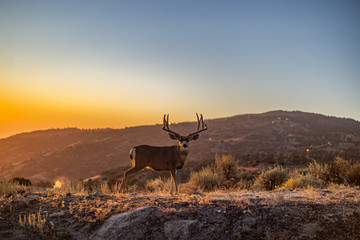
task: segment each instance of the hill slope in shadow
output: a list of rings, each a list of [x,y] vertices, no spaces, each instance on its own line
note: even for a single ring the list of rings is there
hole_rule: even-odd
[[[191,142],[189,156],[182,171],[184,176],[189,172],[197,169],[213,160],[215,154],[234,154],[239,158],[243,166],[261,167],[277,163],[287,166],[303,167],[314,159],[320,162],[329,160],[338,154],[354,160],[359,160],[360,152],[360,122],[350,119],[331,117],[318,114],[299,112],[274,111],[261,114],[248,114],[225,118],[205,120],[209,130],[201,134],[199,140]],[[31,179],[33,182],[42,181],[53,181],[59,177],[66,177],[70,179],[91,177],[104,171],[121,173],[130,166],[129,151],[134,146],[144,144],[159,146],[166,146],[177,144],[168,137],[167,133],[161,130],[161,124],[152,126],[143,126],[120,129],[99,129],[83,130],[74,128],[46,130],[20,134],[0,140],[0,169],[1,177],[7,179],[19,176]],[[171,125],[171,129],[185,135],[195,130],[196,122],[186,122]]]

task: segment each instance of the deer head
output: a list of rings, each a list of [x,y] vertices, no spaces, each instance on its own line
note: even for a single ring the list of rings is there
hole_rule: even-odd
[[[204,123],[202,114],[200,115],[200,119],[199,117],[197,113],[196,112],[197,120],[197,131],[188,135],[189,136],[182,136],[179,134],[169,129],[169,113],[168,115],[164,115],[163,121],[163,125],[162,129],[165,131],[167,131],[171,139],[176,140],[179,142],[179,146],[183,149],[187,149],[189,141],[193,140],[197,140],[199,137],[199,133],[204,131],[207,130],[207,125]]]

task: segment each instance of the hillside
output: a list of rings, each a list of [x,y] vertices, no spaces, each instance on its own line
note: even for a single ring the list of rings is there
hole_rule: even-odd
[[[190,170],[197,169],[213,160],[214,154],[234,154],[240,159],[243,166],[262,167],[276,163],[288,166],[305,167],[313,158],[320,162],[329,160],[338,154],[354,160],[359,160],[360,152],[360,122],[350,119],[330,117],[318,114],[298,112],[273,111],[261,114],[249,114],[217,119],[205,120],[208,126],[208,131],[202,133],[200,139],[190,144],[190,153],[180,176],[184,178]],[[1,178],[9,178],[19,176],[31,179],[33,182],[46,181],[53,181],[59,177],[65,177],[71,179],[92,177],[105,171],[109,173],[113,172],[118,178],[122,173],[122,171],[130,166],[128,154],[131,147],[142,144],[161,146],[177,144],[161,129],[161,125],[153,125],[127,128],[123,129],[102,129],[82,130],[73,128],[63,129],[53,129],[20,134],[0,140],[0,168]],[[171,129],[184,135],[193,131],[197,127],[194,122],[171,124]]]

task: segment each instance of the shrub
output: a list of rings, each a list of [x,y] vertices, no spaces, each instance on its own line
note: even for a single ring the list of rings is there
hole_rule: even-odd
[[[321,188],[325,186],[325,182],[322,180],[315,177],[311,175],[299,175],[289,178],[284,184],[283,187],[288,190],[305,189],[306,189],[310,187],[317,188]]]
[[[288,173],[280,166],[274,166],[273,168],[269,169],[266,171],[261,173],[256,179],[253,186],[256,189],[261,190],[265,190],[269,191],[274,190],[278,187],[282,185],[287,179]]]
[[[319,164],[315,161],[309,164],[309,173],[315,177],[319,178],[327,183],[348,184],[349,180],[348,178],[349,170],[350,169],[351,169],[352,162],[344,159],[344,158],[337,156],[336,156],[334,160],[328,163],[320,164]]]
[[[11,181],[20,185],[29,186],[33,185],[32,184],[30,180],[28,179],[18,177],[14,177]]]
[[[85,185],[84,180],[80,179],[77,179],[67,184],[59,182],[61,181],[56,181],[54,186],[53,189],[55,191],[68,193],[73,194],[87,194],[89,193],[88,189]]]
[[[2,196],[9,197],[17,194],[26,192],[30,188],[27,186],[21,185],[16,182],[8,181],[10,182],[4,181],[0,181],[0,197]]]
[[[347,174],[348,170],[352,164],[351,161],[346,160],[338,156],[336,156],[333,162],[330,162],[328,170],[328,173],[330,181],[335,183],[342,184],[347,184],[348,182]]]
[[[360,163],[355,163],[355,164],[351,166],[347,173],[347,176],[349,184],[356,185],[360,186]]]
[[[239,180],[241,178],[238,169],[239,168],[238,163],[233,155],[221,155],[223,156],[216,155],[215,157],[214,172],[215,172],[219,175],[221,180],[219,183],[222,187],[229,188],[233,187]]]
[[[161,177],[158,178],[146,181],[145,185],[145,189],[148,191],[153,192],[165,193],[170,191],[171,187],[175,188],[176,187],[172,185],[172,181],[171,178],[166,178],[162,179]],[[179,188],[179,185],[178,186]]]
[[[199,172],[192,172],[190,173],[190,177],[189,184],[191,184],[199,187],[205,190],[214,190],[219,187],[219,183],[223,180],[221,175],[219,173],[215,172],[211,166],[207,166],[202,168]]]
[[[313,175],[315,177],[320,179],[325,180],[324,177],[325,170],[326,166],[326,164],[318,164],[315,160],[308,165],[309,169],[309,174]]]

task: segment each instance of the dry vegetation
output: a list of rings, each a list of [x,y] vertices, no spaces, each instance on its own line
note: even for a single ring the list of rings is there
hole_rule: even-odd
[[[168,194],[171,183],[169,179],[159,178],[147,182],[145,188],[140,188],[135,185],[129,188],[129,194],[118,194],[118,184],[109,185],[105,183],[98,185],[89,185],[81,179],[49,189],[22,185],[18,182],[1,182],[0,187],[0,239],[111,239],[111,237],[99,237],[100,229],[111,216],[148,207],[144,211],[150,211],[150,215],[141,215],[137,221],[145,221],[146,225],[135,224],[130,228],[138,235],[130,235],[135,239],[209,239],[356,239],[360,239],[360,188],[356,186],[360,175],[356,175],[358,164],[339,157],[326,164],[310,163],[308,172],[289,171],[282,167],[276,166],[257,174],[248,174],[247,170],[239,166],[237,159],[230,155],[217,155],[214,163],[192,174],[188,183],[181,184],[180,195],[174,196]],[[178,232],[179,225],[172,226],[174,222],[186,224],[190,220],[193,228],[186,228],[186,234]]]
[[[180,183],[180,194],[175,196],[169,194],[171,182],[168,173],[161,174],[152,171],[139,173],[130,179],[126,194],[119,194],[119,184],[124,170],[129,167],[128,150],[134,145],[154,143],[161,145],[173,144],[159,130],[160,126],[146,126],[119,130],[107,129],[90,130],[68,129],[57,129],[18,135],[7,139],[0,139],[0,172],[11,181],[0,181],[0,239],[270,239],[360,239],[360,123],[349,119],[342,119],[307,113],[278,111],[261,114],[244,115],[207,121],[210,130],[191,146],[189,157],[183,169],[178,172]],[[181,132],[187,132],[194,123],[173,124]],[[110,222],[120,219],[115,229],[103,230]],[[37,184],[32,186],[29,179]],[[19,176],[26,178],[12,178]],[[118,235],[105,235],[113,233]]]

